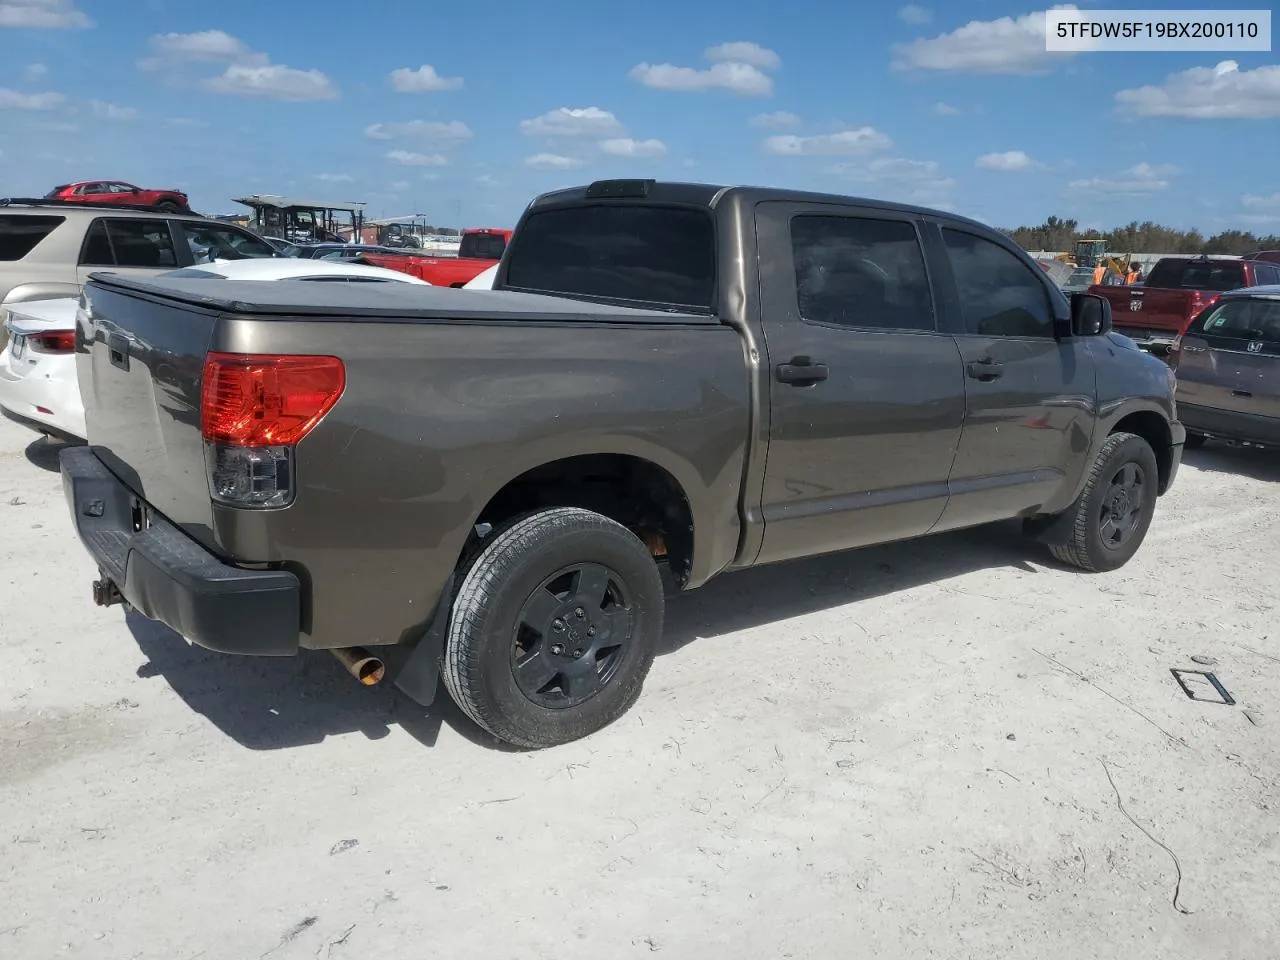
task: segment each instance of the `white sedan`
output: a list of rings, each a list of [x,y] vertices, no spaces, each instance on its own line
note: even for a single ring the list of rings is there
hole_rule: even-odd
[[[9,304],[0,320],[9,331],[9,341],[0,356],[0,413],[42,434],[66,440],[82,440],[86,434],[84,410],[78,387],[75,363],[75,332],[78,298],[58,298]],[[390,282],[430,285],[425,281],[401,272],[372,266],[337,261],[276,258],[221,260],[159,274],[152,280],[167,276],[264,281],[296,281],[353,283]]]

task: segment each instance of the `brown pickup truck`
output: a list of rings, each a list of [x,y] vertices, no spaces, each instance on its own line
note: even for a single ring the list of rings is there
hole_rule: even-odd
[[[1152,267],[1143,284],[1128,286],[1094,285],[1087,292],[1108,298],[1112,306],[1116,332],[1129,336],[1141,345],[1157,353],[1167,353],[1200,312],[1218,300],[1222,293],[1239,288],[1280,283],[1280,266],[1246,259],[1201,256],[1192,258],[1163,257]]]
[[[500,739],[529,748],[560,744],[604,727],[637,698],[662,634],[665,591],[693,589],[725,571],[1016,518],[1061,561],[1086,570],[1114,570],[1134,555],[1179,467],[1185,434],[1176,417],[1170,368],[1112,333],[1106,301],[1081,293],[1068,300],[1012,241],[981,224],[937,211],[822,194],[642,181],[605,181],[540,196],[527,208],[490,292],[382,284],[262,284],[199,278],[134,279],[102,274],[87,283],[76,346],[90,444],[62,453],[63,488],[80,538],[102,571],[93,591],[99,604],[126,603],[200,645],[227,653],[276,656],[331,649],[362,682],[391,681],[416,701],[430,704],[439,678],[473,721]]]

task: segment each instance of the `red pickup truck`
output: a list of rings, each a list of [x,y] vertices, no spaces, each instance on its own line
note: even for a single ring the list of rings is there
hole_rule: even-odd
[[[1127,286],[1093,285],[1087,292],[1107,298],[1112,304],[1114,330],[1135,340],[1142,346],[1159,353],[1168,352],[1198,314],[1227,291],[1250,286],[1280,283],[1280,266],[1262,261],[1217,257],[1200,256],[1192,258],[1168,257],[1157,261],[1143,284]]]
[[[360,258],[362,262],[407,273],[436,286],[460,287],[500,260],[511,237],[513,231],[494,228],[469,228],[462,233],[457,257],[440,257],[426,256],[407,250],[403,253],[366,253]]]

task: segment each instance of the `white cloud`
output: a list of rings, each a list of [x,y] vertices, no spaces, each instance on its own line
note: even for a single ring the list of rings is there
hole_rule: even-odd
[[[36,62],[26,65],[23,69],[22,77],[24,81],[30,83],[36,83],[41,81],[48,77],[50,70],[45,64]]]
[[[349,183],[355,181],[351,175],[343,173],[320,173],[315,175],[315,179],[325,182],[332,183]]]
[[[155,35],[150,38],[150,45],[153,55],[138,62],[138,66],[143,70],[152,71],[178,67],[190,63],[237,63],[253,65],[268,65],[269,59],[265,54],[255,51],[239,39],[221,30],[207,30],[187,34],[173,33]]]
[[[582,165],[584,161],[578,158],[549,153],[539,153],[525,158],[524,163],[529,166],[537,169],[560,170],[575,168]]]
[[[164,121],[167,126],[180,129],[202,129],[207,128],[211,125],[205,121],[183,117],[168,118]]]
[[[402,192],[410,188],[411,184],[409,181],[403,180],[397,180],[399,181],[394,181],[389,184],[389,189],[394,193]]]
[[[776,52],[753,42],[738,41],[725,43],[705,49],[704,58],[713,63],[743,63],[764,70],[775,71],[781,67],[781,60]]]
[[[386,158],[392,162],[404,166],[436,167],[448,165],[449,161],[446,157],[440,154],[426,154],[394,149],[386,154]]]
[[[220,75],[206,82],[208,89],[221,94],[257,97],[288,102],[333,100],[338,97],[338,91],[326,75],[316,69],[302,70],[278,64],[259,66],[232,64]]]
[[[626,131],[613,113],[594,106],[583,108],[561,107],[534,118],[521,121],[519,127],[521,132],[528,136],[600,138],[621,135]]]
[[[62,93],[50,92],[27,94],[5,88],[0,88],[0,109],[45,110],[55,109],[65,103],[66,99]]]
[[[1131,195],[1157,192],[1166,189],[1170,184],[1170,178],[1178,172],[1176,167],[1168,165],[1153,165],[1143,162],[1122,172],[1119,177],[1098,177],[1071,181],[1068,185],[1071,189],[1098,193],[1120,195]]]
[[[1022,150],[1012,150],[1011,151],[987,153],[977,158],[975,162],[975,166],[982,169],[1005,172],[1016,172],[1027,171],[1035,168],[1040,165]]]
[[[860,128],[813,136],[779,135],[767,138],[762,144],[766,152],[781,156],[816,155],[863,155],[891,147],[892,142],[886,134],[872,127],[865,126]]]
[[[501,182],[489,174],[482,174],[476,178],[476,183],[488,187],[496,187],[501,185]]]
[[[892,68],[995,74],[1025,74],[1042,72],[1059,59],[1073,54],[1046,52],[1045,11],[1037,11],[1016,18],[1004,17],[989,21],[973,21],[951,32],[932,38],[922,38],[892,47]],[[1063,4],[1050,8],[1056,10],[1076,10],[1074,4]]]
[[[746,96],[759,96],[771,94],[773,87],[773,79],[756,67],[748,63],[716,63],[705,71],[690,67],[681,67],[670,64],[639,64],[630,71],[629,76],[652,88],[673,91],[701,91],[719,89]]]
[[[1250,70],[1240,70],[1237,61],[1225,60],[1210,68],[1194,68],[1168,76],[1163,84],[1119,91],[1114,97],[1121,111],[1132,115],[1174,117],[1194,119],[1263,119],[1280,117],[1280,66],[1263,66]]]
[[[931,22],[933,18],[931,11],[923,7],[913,4],[909,4],[898,9],[898,17],[904,22],[913,25],[922,25]]]
[[[752,117],[749,122],[752,127],[763,128],[777,128],[795,126],[800,124],[801,118],[793,113],[782,111],[758,114]]]
[[[58,29],[67,28],[85,28],[93,26],[92,21],[69,0],[0,0],[0,28]]]
[[[377,123],[366,126],[364,132],[365,138],[377,140],[414,140],[446,147],[469,140],[473,135],[472,131],[464,124],[458,121],[441,122],[435,121],[414,120],[406,122]]]
[[[90,104],[95,116],[106,119],[126,121],[130,121],[138,118],[138,110],[132,107],[122,106],[101,101],[93,100]]]
[[[707,69],[676,66],[669,63],[658,64],[640,63],[629,72],[630,77],[652,88],[673,91],[691,91],[724,90],[745,96],[764,96],[773,92],[773,78],[763,71],[776,71],[781,65],[781,60],[776,52],[752,42],[735,41],[708,48],[704,52],[704,58],[713,64]]]
[[[1275,209],[1280,210],[1280,191],[1269,196],[1251,195],[1246,195],[1241,198],[1242,205],[1248,208],[1257,209]]]
[[[599,145],[602,152],[610,155],[637,158],[650,158],[664,155],[668,149],[662,141],[655,139],[637,140],[629,138],[614,138],[601,141]]]
[[[935,114],[941,116],[952,116],[961,114],[961,109],[940,101],[935,103],[932,109]]]
[[[391,72],[390,77],[394,90],[403,93],[439,92],[461,89],[464,85],[463,77],[441,77],[432,65],[424,64],[416,70],[402,67]]]

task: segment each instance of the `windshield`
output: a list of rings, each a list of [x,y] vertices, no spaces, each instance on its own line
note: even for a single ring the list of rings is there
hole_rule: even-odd
[[[556,208],[531,214],[520,226],[510,248],[504,286],[510,288],[613,302],[673,306],[709,313],[715,310],[715,253],[713,217],[707,209],[619,203]]]

